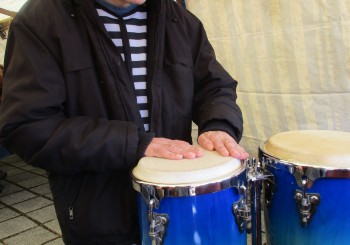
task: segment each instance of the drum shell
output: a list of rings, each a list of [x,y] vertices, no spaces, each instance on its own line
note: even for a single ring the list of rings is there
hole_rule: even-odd
[[[225,189],[215,192],[200,195],[176,197],[172,196],[168,197],[163,197],[160,202],[158,209],[153,209],[153,213],[163,214],[167,214],[169,218],[169,222],[166,230],[166,234],[163,243],[164,245],[183,244],[189,245],[193,244],[210,245],[215,245],[246,244],[247,240],[246,231],[240,232],[236,223],[232,208],[233,204],[243,198],[235,187]],[[138,196],[139,216],[141,229],[142,243],[144,245],[152,244],[149,235],[148,206],[143,196],[139,192]],[[244,180],[246,176],[245,170],[236,177]]]
[[[285,245],[292,245],[314,244],[321,245],[350,244],[350,218],[350,209],[346,208],[350,200],[350,178],[319,178],[314,181],[310,187],[306,189],[306,193],[315,193],[320,194],[320,204],[316,207],[316,211],[312,218],[311,222],[304,228],[301,224],[299,214],[294,196],[295,190],[301,190],[294,175],[290,171],[291,167],[296,166],[292,163],[273,159],[271,160],[276,162],[272,165],[266,165],[265,169],[272,174],[275,188],[270,204],[266,206],[266,189],[264,189],[264,212],[267,244],[276,245],[284,244]],[[268,158],[260,148],[259,159]],[[319,170],[315,168],[315,173]],[[298,163],[299,168],[301,163]]]

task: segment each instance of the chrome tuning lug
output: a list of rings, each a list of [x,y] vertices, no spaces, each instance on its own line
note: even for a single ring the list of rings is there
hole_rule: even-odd
[[[305,227],[310,223],[312,218],[316,211],[316,207],[319,205],[320,201],[320,194],[316,193],[306,193],[307,184],[308,180],[306,176],[302,176],[301,182],[302,186],[302,190],[295,190],[294,197],[296,201],[297,207],[299,213],[301,224],[304,228]]]
[[[149,235],[152,242],[152,245],[161,245],[163,244],[163,240],[166,232],[166,228],[168,224],[169,219],[167,214],[162,214],[154,213],[153,210],[154,207],[159,205],[155,199],[151,199],[149,203],[148,219],[149,219],[150,224]]]
[[[251,214],[251,210],[247,202],[247,188],[243,185],[242,184],[239,188],[239,193],[243,194],[243,198],[236,202],[232,205],[232,210],[235,217],[235,220],[239,230],[242,234],[244,232],[244,228],[246,228],[247,232],[247,233],[251,233],[251,221],[252,217]]]

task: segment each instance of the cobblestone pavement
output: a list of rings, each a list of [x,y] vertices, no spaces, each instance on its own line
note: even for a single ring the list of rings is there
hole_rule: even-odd
[[[26,164],[19,158],[15,154],[0,160],[0,170],[7,171],[7,178],[0,181],[0,183],[4,188],[0,195],[0,244],[13,245],[37,245],[41,244],[54,245],[63,245],[61,237],[61,233],[54,209],[52,198],[45,170],[35,168]]]

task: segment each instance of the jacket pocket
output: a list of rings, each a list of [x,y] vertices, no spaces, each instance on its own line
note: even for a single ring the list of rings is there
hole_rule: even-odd
[[[74,219],[74,209],[76,201],[77,200],[82,189],[85,184],[87,176],[81,175],[73,175],[67,176],[55,175],[49,174],[49,181],[51,190],[53,197],[56,210],[57,216],[61,224],[66,222],[66,221]]]
[[[81,183],[78,183],[78,187],[76,191],[75,191],[71,200],[69,203],[68,211],[69,219],[69,220],[73,220],[74,218],[74,208],[77,200],[81,191],[85,185],[87,178],[88,177],[83,175],[81,176],[82,180]]]
[[[193,62],[191,58],[187,57],[179,56],[175,56],[177,57],[173,57],[173,59],[165,58],[164,63],[165,66],[183,66],[192,69],[193,67]]]

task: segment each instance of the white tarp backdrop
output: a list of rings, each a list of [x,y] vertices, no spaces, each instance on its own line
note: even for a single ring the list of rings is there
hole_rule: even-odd
[[[2,8],[10,11],[17,12],[24,4],[28,0],[0,0],[0,8]],[[0,15],[0,21],[1,19],[1,13]]]
[[[187,8],[202,20],[219,60],[234,78],[238,80],[238,103],[242,109],[244,120],[244,135],[241,143],[251,155],[256,156],[259,145],[274,134],[284,131],[308,129],[324,129],[346,131],[350,131],[350,0],[292,0],[186,0]]]

